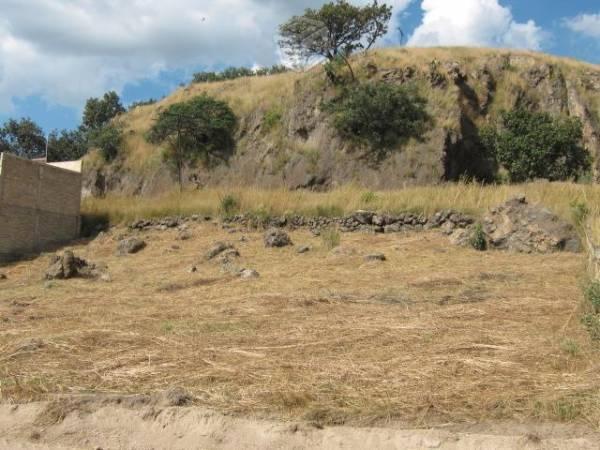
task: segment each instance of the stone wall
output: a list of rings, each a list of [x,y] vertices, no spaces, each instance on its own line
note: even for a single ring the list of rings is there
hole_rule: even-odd
[[[80,228],[81,178],[80,173],[18,158],[8,154],[1,154],[0,159],[0,262],[12,259],[25,254],[41,251],[50,246],[68,241],[78,237]]]

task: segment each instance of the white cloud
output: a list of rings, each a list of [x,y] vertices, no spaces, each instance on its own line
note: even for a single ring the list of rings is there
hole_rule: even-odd
[[[565,20],[566,26],[571,30],[589,37],[596,38],[600,38],[600,13],[596,14],[582,14],[573,18],[569,18]]]
[[[531,20],[526,23],[519,23],[515,22],[510,9],[499,4],[498,0],[463,0],[459,1],[441,0],[423,0],[422,7],[424,14],[423,20],[409,39],[409,46],[486,46],[523,48],[539,50],[546,36],[545,32]]]
[[[292,15],[300,13],[307,7],[319,7],[326,0],[126,0],[0,0],[0,112],[10,110],[13,98],[40,95],[50,103],[80,107],[85,99],[111,89],[121,90],[126,83],[156,76],[163,70],[197,66],[271,64],[277,61],[276,34],[278,25]],[[412,0],[392,0],[396,13],[405,8]],[[370,0],[356,0],[357,4],[369,4]]]

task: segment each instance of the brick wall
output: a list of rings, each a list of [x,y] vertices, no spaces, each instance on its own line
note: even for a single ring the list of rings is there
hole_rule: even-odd
[[[54,244],[62,243],[78,237],[80,228],[81,174],[63,169],[18,158],[8,154],[1,154],[0,159],[0,262],[25,254],[40,251]]]

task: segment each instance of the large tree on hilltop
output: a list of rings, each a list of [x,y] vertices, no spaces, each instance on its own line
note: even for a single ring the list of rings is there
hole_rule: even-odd
[[[385,4],[379,5],[377,0],[371,4],[363,7],[354,6],[345,0],[338,0],[324,5],[318,10],[307,8],[303,15],[293,17],[287,22],[280,26],[280,37],[279,45],[287,55],[307,60],[316,57],[323,57],[331,62],[340,59],[347,65],[354,80],[354,74],[349,59],[350,55],[358,50],[369,50],[380,37],[384,36],[387,32],[392,13],[392,8]]]

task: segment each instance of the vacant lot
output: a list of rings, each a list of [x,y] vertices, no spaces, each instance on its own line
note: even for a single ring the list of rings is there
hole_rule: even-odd
[[[0,384],[2,401],[26,401],[52,398],[54,394],[95,393],[150,393],[178,384],[197,396],[197,403],[224,412],[274,418],[304,419],[320,424],[378,424],[393,420],[416,426],[502,419],[578,422],[600,427],[600,374],[589,336],[580,324],[581,280],[585,263],[584,255],[520,255],[498,252],[482,253],[452,246],[438,232],[390,235],[347,234],[333,252],[326,249],[322,239],[302,230],[291,234],[294,243],[312,245],[310,253],[299,255],[294,248],[265,249],[261,233],[228,231],[210,222],[191,226],[192,240],[176,241],[177,231],[154,231],[142,234],[149,247],[135,256],[115,257],[116,239],[128,231],[120,228],[91,242],[72,246],[78,256],[109,266],[110,280],[41,281],[49,260],[47,255],[8,267],[0,288]],[[225,273],[218,263],[204,261],[203,254],[217,240],[233,242],[241,254],[240,265],[260,272],[259,279],[242,280]],[[365,262],[364,254],[385,253],[386,262]]]

